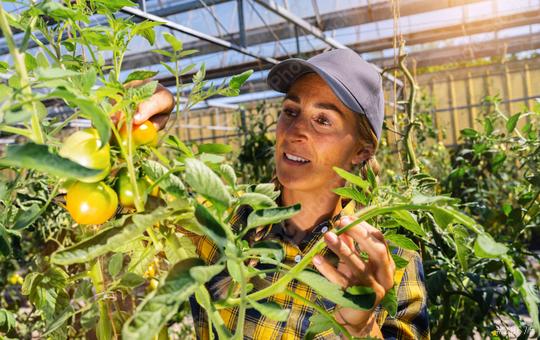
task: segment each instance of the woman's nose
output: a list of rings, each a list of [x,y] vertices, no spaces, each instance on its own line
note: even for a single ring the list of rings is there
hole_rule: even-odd
[[[302,117],[298,117],[292,121],[289,125],[286,130],[287,136],[289,138],[292,140],[299,140],[306,139],[308,136],[308,123],[306,119]]]

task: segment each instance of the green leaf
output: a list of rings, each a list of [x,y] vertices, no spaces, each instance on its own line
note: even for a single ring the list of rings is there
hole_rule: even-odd
[[[392,242],[397,246],[405,249],[412,250],[418,250],[419,248],[412,240],[405,236],[400,234],[385,234],[385,239]]]
[[[204,266],[204,262],[199,259],[186,259],[174,265],[163,282],[155,291],[147,296],[137,307],[135,312],[124,324],[122,331],[122,338],[127,339],[150,339],[157,335],[162,328],[166,325],[167,321],[174,317],[178,311],[179,306],[191,296],[196,290],[200,283],[195,280],[190,274],[190,270],[194,267],[199,266]]]
[[[271,241],[266,240],[266,241],[257,242],[245,253],[250,254],[254,254],[259,255],[265,257],[270,257],[277,261],[281,262],[285,255],[284,250],[281,244],[277,242]],[[260,261],[264,263],[264,259]]]
[[[111,135],[111,121],[106,112],[98,105],[91,100],[77,97],[72,93],[70,91],[57,89],[48,95],[49,98],[61,98],[65,100],[70,104],[78,107],[81,112],[92,121],[100,136],[101,145],[105,145],[109,142]]]
[[[256,193],[248,193],[243,194],[238,201],[238,205],[247,205],[251,206],[255,210],[257,210],[278,207],[274,200],[267,196],[262,194]]]
[[[468,257],[470,253],[470,250],[467,244],[468,234],[466,229],[459,225],[451,226],[450,230],[456,247],[456,255],[464,271],[468,271]]]
[[[185,173],[185,180],[195,191],[209,200],[220,210],[225,210],[230,206],[232,199],[226,187],[217,174],[202,162],[198,160],[190,158],[185,159],[186,168]]]
[[[347,171],[337,167],[333,167],[333,169],[338,175],[346,180],[352,184],[357,186],[359,187],[365,192],[369,194],[370,190],[370,183],[359,176],[353,174]]]
[[[414,217],[409,211],[403,210],[397,210],[392,212],[392,217],[404,228],[419,236],[424,237],[426,236],[426,233],[423,229],[418,223]]]
[[[215,264],[217,265],[200,266],[192,267],[189,271],[190,275],[199,283],[204,283],[209,281],[215,276],[224,270],[225,266],[222,264]]]
[[[393,287],[387,291],[384,297],[381,302],[381,306],[385,309],[386,309],[389,315],[389,316],[394,317],[396,316],[398,307],[396,291],[395,286]]]
[[[359,191],[354,187],[343,187],[334,189],[333,188],[333,192],[345,198],[351,199],[362,204],[363,205],[367,205],[368,200],[367,198],[363,192]]]
[[[360,294],[356,295],[342,290],[340,286],[331,282],[324,277],[314,272],[305,270],[298,274],[297,279],[308,285],[319,295],[342,307],[363,310],[368,310],[374,307],[376,297],[372,290],[364,294]]]
[[[197,204],[195,211],[195,216],[200,225],[200,227],[209,238],[213,240],[215,244],[222,248],[224,248],[227,243],[227,236],[226,227],[219,222],[211,213],[207,208],[202,205]]]
[[[317,313],[312,315],[309,320],[310,324],[307,330],[306,329],[306,334],[304,340],[310,340],[314,339],[317,334],[324,332],[335,327],[331,320],[327,318],[321,314]],[[333,331],[337,334],[339,330],[335,329]]]
[[[430,210],[434,219],[436,223],[440,228],[444,229],[448,228],[449,225],[454,222],[455,219],[453,215],[445,209],[443,208],[435,207]]]
[[[131,1],[127,0],[94,0],[96,4],[98,4],[103,7],[108,9],[113,12],[115,12],[119,10],[123,7],[125,6],[129,7],[133,7],[137,5],[137,4]]]
[[[114,277],[119,274],[122,269],[123,265],[124,255],[121,253],[117,253],[113,255],[112,255],[108,263],[108,268],[109,274],[113,277]]]
[[[70,77],[77,77],[81,75],[80,73],[75,71],[59,68],[44,68],[38,67],[40,68],[36,68],[35,73],[36,74],[39,81],[54,79]]]
[[[171,173],[169,173],[166,177],[160,180],[157,184],[159,187],[168,193],[178,198],[184,197],[186,189],[181,179],[177,176]],[[144,162],[142,162],[142,166],[144,173],[150,177],[153,181],[157,181],[159,179],[169,171],[165,166],[158,162],[153,160],[147,160]]]
[[[508,133],[512,133],[516,127],[519,120],[522,114],[523,113],[517,113],[509,118],[506,123],[506,128]]]
[[[220,167],[220,172],[222,176],[229,185],[234,188],[236,184],[237,180],[237,177],[234,168],[228,164],[221,164]]]
[[[465,128],[460,131],[461,135],[465,137],[472,138],[478,136],[478,132],[475,130],[471,128]]]
[[[1,310],[0,308],[0,332],[7,333],[15,329],[16,325],[16,323],[15,314],[7,310],[2,308]]]
[[[288,319],[290,312],[289,308],[284,309],[278,304],[274,302],[259,303],[253,300],[249,300],[249,304],[263,315],[268,318],[275,321],[285,321]]]
[[[400,256],[399,256],[395,254],[391,254],[397,269],[402,269],[406,267],[408,265],[409,261]]]
[[[175,36],[168,32],[164,32],[163,35],[164,39],[170,44],[174,51],[178,51],[182,50],[183,46],[183,45],[182,41],[175,37]]]
[[[26,52],[24,55],[25,63],[28,71],[32,71],[34,69],[38,66],[36,58],[32,55]]]
[[[166,139],[165,141],[167,144],[176,148],[183,153],[188,157],[192,158],[195,156],[194,155],[191,149],[184,143],[175,136],[171,135],[169,135]]]
[[[150,45],[154,45],[155,41],[155,27],[161,25],[161,23],[160,22],[148,21],[143,21],[135,26],[131,33],[134,35],[137,35],[142,37],[147,40]]]
[[[199,153],[220,154],[226,154],[232,152],[232,146],[227,144],[211,143],[207,143],[209,144],[201,144],[196,147],[198,147],[198,151]]]
[[[11,253],[11,239],[9,234],[8,233],[6,228],[1,224],[0,225],[0,254],[6,257],[10,255]]]
[[[42,213],[41,208],[36,204],[32,204],[29,208],[24,210],[20,210],[17,216],[13,228],[10,230],[19,230],[24,229],[31,225]]]
[[[301,208],[300,204],[294,204],[296,205],[285,207],[281,207],[256,210],[250,213],[247,220],[247,224],[246,229],[248,230],[256,227],[270,224],[277,223],[292,217],[299,212]]]
[[[131,72],[123,83],[125,84],[136,80],[144,80],[153,77],[158,73],[157,71],[141,70],[136,70],[138,71]]]
[[[5,157],[0,158],[0,166],[7,167],[12,167],[32,169],[62,178],[74,178],[81,179],[94,177],[103,170],[90,169],[82,166],[70,160],[61,157],[56,154],[52,153],[48,150],[48,146],[29,142],[30,143],[19,145],[8,145]]]
[[[234,260],[228,260],[226,261],[227,269],[228,273],[232,279],[236,282],[241,283],[242,281],[241,268],[239,263],[238,263]]]
[[[279,198],[280,191],[275,191],[275,185],[272,183],[262,183],[256,185],[253,191],[254,192],[263,194],[269,197],[273,200],[276,200],[278,196]]]
[[[169,216],[172,212],[163,208],[159,208],[148,214],[133,215],[131,223],[124,225],[122,220],[117,220],[118,225],[103,229],[95,235],[80,242],[72,246],[59,250],[52,254],[51,258],[51,262],[61,265],[68,265],[76,263],[85,263],[96,257],[104,254],[110,251],[114,251],[118,248],[142,236],[143,231]]]
[[[147,281],[141,276],[137,274],[130,272],[129,272],[122,276],[122,277],[119,283],[119,286],[130,288],[135,288],[141,285]]]
[[[526,306],[532,321],[533,326],[537,333],[540,333],[539,311],[539,307],[538,305],[540,302],[539,294],[533,282],[529,282],[521,271],[517,269],[513,269],[512,273],[514,277],[514,282],[515,282],[520,294],[521,295]]]
[[[478,235],[475,241],[474,248],[475,255],[482,258],[496,258],[501,256],[507,253],[508,249],[504,244],[496,242],[488,233],[482,233]]]
[[[245,82],[252,74],[254,70],[248,70],[238,75],[232,76],[229,82],[229,86],[223,93],[223,95],[228,96],[236,96],[241,92],[239,91],[241,87]]]
[[[134,102],[138,103],[143,101],[149,98],[154,94],[157,87],[158,81],[151,81],[144,84],[136,87],[132,87],[128,88],[126,94],[126,98]]]

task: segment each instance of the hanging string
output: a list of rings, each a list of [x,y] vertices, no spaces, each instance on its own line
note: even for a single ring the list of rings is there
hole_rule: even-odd
[[[394,102],[393,109],[393,123],[395,131],[401,131],[400,127],[398,125],[398,91],[397,82],[399,59],[401,53],[403,48],[404,44],[403,36],[399,26],[400,12],[400,0],[391,0],[393,20],[393,74],[394,78],[393,85],[393,98]],[[399,155],[401,152],[401,144],[399,138],[396,138],[396,148]],[[400,167],[403,172],[403,162],[401,157],[397,157],[400,161]]]

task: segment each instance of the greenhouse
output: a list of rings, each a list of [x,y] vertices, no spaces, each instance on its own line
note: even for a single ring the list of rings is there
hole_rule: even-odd
[[[0,339],[531,339],[539,337],[540,223],[540,0],[531,0],[87,0],[0,0]]]

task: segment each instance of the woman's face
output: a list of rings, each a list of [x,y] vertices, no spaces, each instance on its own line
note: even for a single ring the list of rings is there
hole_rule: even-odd
[[[350,110],[339,100],[321,77],[314,73],[310,73],[301,77],[293,83],[282,104],[282,110],[277,122],[275,155],[277,175],[280,183],[286,188],[299,191],[318,191],[342,186],[344,181],[331,169],[335,166],[349,170],[353,164],[358,164],[370,157],[370,150],[362,147],[357,129],[356,114]]]

